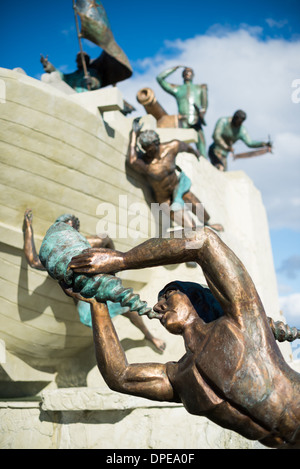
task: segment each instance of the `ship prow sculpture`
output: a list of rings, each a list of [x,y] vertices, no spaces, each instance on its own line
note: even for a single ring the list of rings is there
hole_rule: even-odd
[[[38,250],[48,229],[59,215],[66,212],[74,213],[80,218],[83,235],[96,233],[100,220],[114,240],[118,249],[125,250],[135,246],[137,242],[153,236],[153,214],[151,210],[152,195],[143,178],[125,164],[133,118],[123,115],[124,100],[118,88],[114,87],[83,93],[66,94],[55,87],[15,71],[0,68],[0,78],[5,85],[5,103],[1,105],[2,189],[1,220],[3,309],[0,330],[7,349],[31,362],[48,365],[75,354],[89,346],[92,340],[90,331],[82,325],[74,312],[74,306],[47,274],[29,269],[24,257],[22,224],[25,210],[29,207],[33,209],[35,220],[35,233]],[[235,244],[236,251],[243,250],[242,244],[235,234],[240,229],[244,245],[264,245],[263,236],[257,241],[248,235],[247,223],[242,227],[239,220],[243,209],[229,207],[239,189],[238,177],[248,184],[247,176],[242,173],[230,172],[222,175],[202,157],[198,162],[193,155],[182,153],[179,157],[180,165],[191,178],[193,190],[216,220],[221,221],[225,230],[221,235],[229,244]],[[176,137],[185,142],[195,142],[197,137],[193,129],[159,128],[153,116],[145,115],[142,119],[145,129],[155,129],[163,143]],[[142,277],[135,272],[125,273],[125,284],[141,290],[149,284],[152,273],[151,269],[147,269]],[[272,257],[264,208],[261,212],[271,263]],[[223,187],[229,203],[225,206],[221,191],[215,191],[212,180]],[[143,207],[143,214],[130,214],[129,210],[133,203]],[[256,276],[258,285],[263,283],[263,268]],[[252,204],[256,197],[261,204],[260,195],[253,187]],[[272,310],[278,310],[276,296],[271,301],[276,303]],[[192,269],[187,269],[186,276],[192,278]],[[229,222],[233,228],[230,234],[226,228]],[[109,215],[105,209],[109,207],[114,208]],[[248,227],[253,222],[249,218]]]
[[[94,234],[97,230],[97,225],[105,213],[105,208],[112,206],[114,211],[106,221],[111,235],[118,247],[126,249],[134,245],[134,238],[126,236],[125,209],[119,208],[119,187],[129,206],[132,202],[144,204],[145,190],[139,177],[126,169],[127,135],[132,120],[123,116],[123,98],[118,88],[108,88],[87,93],[66,94],[50,84],[44,83],[16,71],[0,69],[0,78],[5,90],[5,101],[1,108],[1,146],[2,150],[1,165],[1,253],[3,270],[1,276],[2,286],[1,337],[5,342],[7,351],[11,351],[31,364],[48,367],[55,364],[64,357],[72,356],[92,344],[91,332],[79,322],[73,302],[66,297],[46,272],[35,271],[28,266],[23,251],[24,244],[22,227],[25,210],[29,207],[33,209],[35,221],[35,236],[38,250],[48,229],[60,214],[67,212],[75,213],[80,219],[84,234]],[[136,274],[130,280],[142,285]]]

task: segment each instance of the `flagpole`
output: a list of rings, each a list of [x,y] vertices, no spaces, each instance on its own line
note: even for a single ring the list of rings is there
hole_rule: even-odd
[[[82,64],[84,72],[84,77],[88,79],[89,75],[84,57],[81,39],[80,36],[80,31],[79,26],[78,19],[77,15],[76,10],[75,0],[73,0],[73,6],[75,19],[77,34],[78,39],[79,43],[80,52]],[[87,85],[87,86],[90,91],[90,84]]]

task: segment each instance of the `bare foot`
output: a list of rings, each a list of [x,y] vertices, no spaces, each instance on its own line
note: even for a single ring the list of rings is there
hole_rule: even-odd
[[[164,351],[166,348],[166,343],[160,339],[152,337],[153,338],[149,339],[160,352],[164,352]]]

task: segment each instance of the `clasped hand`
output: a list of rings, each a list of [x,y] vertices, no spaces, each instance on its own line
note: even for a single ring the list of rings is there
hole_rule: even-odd
[[[122,253],[114,250],[102,248],[91,248],[85,250],[80,254],[72,258],[69,264],[68,269],[72,269],[74,272],[79,273],[92,275],[105,273],[106,274],[112,274],[116,272],[121,269],[122,265],[123,258]]]

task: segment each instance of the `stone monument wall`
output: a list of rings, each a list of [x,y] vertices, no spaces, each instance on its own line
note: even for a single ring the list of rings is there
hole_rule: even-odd
[[[0,69],[0,76],[5,85],[1,107],[0,161],[1,207],[0,217],[1,249],[0,365],[0,449],[43,448],[151,449],[254,448],[261,446],[213,424],[206,419],[188,414],[182,406],[159,403],[114,393],[108,389],[96,367],[91,330],[80,323],[73,301],[64,295],[56,283],[45,273],[32,270],[27,264],[23,252],[22,220],[25,208],[33,208],[34,228],[38,249],[47,229],[61,213],[71,212],[80,217],[82,234],[94,234],[100,217],[99,204],[111,204],[118,212],[118,217],[112,212],[108,221],[109,233],[114,239],[117,249],[126,250],[147,239],[153,222],[150,206],[151,196],[142,179],[126,169],[125,160],[132,120],[121,113],[123,100],[118,89],[112,88],[81,94],[65,94],[48,83],[40,82],[17,72]],[[204,159],[199,162],[190,154],[180,154],[178,164],[192,178],[192,190],[199,198],[211,216],[211,221],[224,224],[225,232],[220,235],[242,260],[252,276],[268,315],[281,320],[267,218],[260,194],[244,172],[220,173]],[[125,317],[117,317],[114,322],[129,362],[165,362],[178,359],[185,353],[182,339],[166,332],[157,320],[144,319],[151,332],[166,341],[167,349],[160,355]],[[152,306],[156,301],[157,292],[167,283],[175,279],[205,282],[200,267],[176,265],[120,273],[124,284],[131,287]],[[174,129],[157,129],[162,142],[176,138],[190,143],[196,141],[194,130]],[[150,116],[143,116],[144,128],[156,128],[156,120]],[[279,345],[287,361],[292,362],[290,345]],[[123,237],[119,230],[131,226],[130,236]],[[126,197],[127,206],[120,206],[119,194]],[[143,207],[142,214],[138,214],[133,203]],[[140,231],[141,224],[148,229]]]

